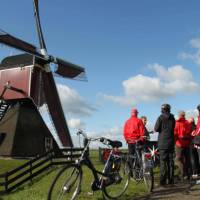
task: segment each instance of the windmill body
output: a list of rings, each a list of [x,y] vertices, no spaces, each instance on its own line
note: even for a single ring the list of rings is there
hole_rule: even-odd
[[[31,56],[27,54],[23,54],[21,55],[13,56],[5,58],[0,65],[0,94],[5,93],[1,96],[5,101],[9,101],[10,100],[15,99],[33,98],[35,103],[38,104],[37,100],[34,95],[33,92],[34,89],[31,88],[32,85],[31,82],[33,79],[33,71],[34,65],[32,56]]]
[[[1,99],[0,108],[0,155],[6,153],[2,153],[1,149],[6,147],[9,144],[15,146],[18,144],[23,144],[23,138],[20,143],[18,138],[15,142],[13,137],[12,142],[7,139],[10,133],[5,128],[9,129],[9,121],[15,124],[12,133],[20,135],[19,131],[24,132],[25,129],[27,133],[22,133],[27,136],[24,143],[31,143],[28,139],[29,130],[34,130],[37,134],[35,136],[39,137],[39,134],[42,138],[40,141],[44,147],[45,143],[43,140],[51,135],[52,144],[56,149],[57,147],[49,129],[47,127],[42,119],[37,109],[46,104],[50,116],[58,137],[63,147],[72,147],[73,144],[59,97],[53,75],[53,73],[50,68],[50,63],[54,63],[56,67],[55,73],[62,77],[74,79],[83,77],[85,70],[81,67],[59,58],[47,54],[46,45],[45,45],[40,23],[38,5],[38,1],[34,0],[34,12],[40,45],[40,49],[31,44],[15,37],[5,32],[0,31],[0,43],[15,48],[24,52],[23,54],[7,57],[3,59],[0,65],[0,101]],[[31,120],[33,117],[38,123],[26,123],[27,119]],[[12,118],[13,109],[17,112],[19,117]],[[9,151],[11,155],[21,156],[19,152],[16,154]],[[32,135],[34,140],[34,133],[29,134]],[[29,129],[25,127],[28,124]],[[35,155],[37,151],[31,154]],[[18,105],[18,109],[16,109],[16,105]],[[37,128],[35,127],[44,127],[42,128]],[[43,137],[44,133],[47,134]],[[23,151],[22,147],[19,148]]]

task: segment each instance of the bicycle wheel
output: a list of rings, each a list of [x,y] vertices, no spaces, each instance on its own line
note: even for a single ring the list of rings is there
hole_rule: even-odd
[[[151,192],[153,190],[154,184],[154,178],[153,167],[151,163],[152,163],[151,160],[145,159],[144,163],[145,161],[145,164],[143,170],[143,176],[145,185],[148,192]]]
[[[120,165],[119,169],[111,174],[111,180],[103,180],[102,189],[103,194],[104,198],[109,199],[117,199],[121,196],[123,195],[127,188],[130,180],[130,169],[129,165],[127,161],[121,159],[120,164]]]
[[[132,180],[138,182],[143,181],[143,170],[142,159],[138,156],[140,155],[136,154],[133,160],[130,165],[131,167],[131,176]]]
[[[63,200],[61,199],[70,200],[75,200],[80,192],[81,183],[82,177],[82,172],[81,168],[74,164],[70,164],[72,165],[68,165],[61,169],[56,176],[51,185],[48,194],[48,200]]]

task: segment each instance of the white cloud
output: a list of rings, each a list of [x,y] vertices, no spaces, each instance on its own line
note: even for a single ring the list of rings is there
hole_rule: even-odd
[[[189,59],[196,63],[198,65],[200,65],[200,38],[197,38],[190,40],[190,45],[195,51],[194,53],[190,53],[184,52],[180,54],[180,57],[185,60],[185,59]]]
[[[130,105],[132,106],[140,102],[145,102],[154,101],[163,98],[167,98],[172,97],[179,93],[188,94],[194,93],[200,90],[199,84],[194,81],[191,72],[180,65],[177,65],[167,68],[156,63],[148,67],[155,72],[156,76],[152,77],[149,76],[145,76],[141,74],[131,77],[123,82],[122,84],[124,91],[124,96],[115,96],[104,94],[102,96],[106,99],[122,105]]]
[[[57,88],[62,106],[63,110],[65,114],[69,114],[75,116],[79,116],[83,117],[86,116],[90,116],[92,113],[93,112],[97,110],[93,105],[91,105],[87,102],[80,96],[76,90],[72,89],[65,85],[59,84],[57,84]],[[45,115],[46,114],[47,114],[46,106],[44,104],[41,108],[40,106],[40,112]]]
[[[112,140],[118,140],[116,139],[121,138],[122,135],[123,137],[123,131],[122,127],[114,126],[116,127],[113,127],[104,131],[94,134],[97,136],[100,136],[108,138]]]
[[[195,38],[191,40],[190,41],[190,45],[194,48],[200,49],[200,38]]]
[[[68,86],[60,84],[57,84],[57,86],[60,98],[63,108],[63,109],[65,113],[74,115],[79,116],[90,116],[96,109],[82,98],[75,90],[68,87]]]
[[[156,63],[152,65],[149,65],[149,67],[153,69],[159,78],[166,81],[172,81],[179,80],[188,81],[192,80],[192,73],[188,70],[184,68],[180,65],[175,65],[171,67],[167,68],[166,68],[163,66]]]
[[[68,124],[69,128],[78,129],[84,129],[85,127],[85,123],[83,122],[79,119],[77,119],[73,118],[73,119],[68,120]]]

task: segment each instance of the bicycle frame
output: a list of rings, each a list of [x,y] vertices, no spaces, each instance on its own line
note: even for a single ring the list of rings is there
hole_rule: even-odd
[[[131,156],[135,157],[133,156],[137,157],[136,159],[143,164],[145,164],[144,161],[145,163],[146,154],[148,154],[145,150],[145,144],[142,144],[141,150],[139,150],[139,145],[141,145],[137,143],[141,140],[136,140],[135,143],[135,151],[133,155],[130,155],[129,153],[129,157]],[[154,148],[150,153],[151,153],[151,160],[153,155],[154,156],[155,151]],[[149,138],[145,136],[144,136],[144,138]],[[143,167],[145,166],[140,166]],[[149,157],[148,159],[150,159]],[[131,143],[131,140],[130,141]]]
[[[79,159],[76,160],[76,164],[80,167],[82,167],[83,164],[87,166],[92,172],[94,178],[95,184],[96,182],[98,186],[99,187],[95,189],[101,189],[102,187],[102,182],[100,180],[103,176],[103,179],[111,178],[110,177],[109,175],[105,173],[105,170],[108,165],[110,159],[113,154],[113,147],[111,150],[108,158],[104,166],[103,171],[103,172],[100,171],[95,168],[88,155],[88,152],[89,146],[92,140],[88,139],[84,139],[87,140],[83,143],[85,144],[84,149]]]
[[[139,145],[137,140],[135,146],[135,151],[133,155],[132,154],[128,154],[129,164],[133,175],[135,171],[136,173],[137,171],[137,179],[138,181],[143,179],[144,173],[145,168],[148,167],[150,166],[148,165],[150,164],[146,163],[145,159],[153,159],[151,158],[146,157],[146,152],[144,150],[144,146],[143,144],[141,148],[140,146],[139,148],[140,144]]]

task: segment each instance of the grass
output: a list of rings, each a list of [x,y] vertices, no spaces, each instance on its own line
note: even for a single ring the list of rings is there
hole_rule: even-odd
[[[28,182],[14,191],[8,194],[4,195],[0,197],[0,200],[46,200],[49,187],[58,170],[59,170],[61,166],[53,167],[48,170],[44,173],[34,179],[32,183]],[[84,172],[82,183],[81,193],[78,199],[83,200],[87,199],[94,200],[103,200],[102,196],[101,191],[99,191],[95,192],[93,196],[88,196],[88,192],[91,192],[90,186],[93,179],[92,180],[92,175],[90,171],[85,166],[83,170]],[[142,183],[138,184],[135,184],[135,183],[131,181],[128,189],[122,198],[124,200],[131,200],[135,198],[133,197],[144,195],[146,192],[145,187]],[[23,163],[27,161],[23,160],[14,160],[12,159],[8,160],[0,159],[0,174],[6,171],[13,169],[13,168],[18,166]],[[101,170],[103,167],[102,163],[98,160],[98,151],[90,151],[90,155],[94,164],[97,169]]]

